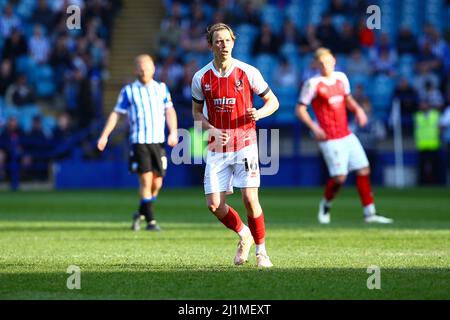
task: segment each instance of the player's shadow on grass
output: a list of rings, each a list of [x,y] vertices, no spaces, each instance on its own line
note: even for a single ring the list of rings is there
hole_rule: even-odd
[[[104,265],[98,266],[103,272],[83,271],[83,265],[80,265],[80,290],[69,290],[66,286],[69,275],[63,266],[60,272],[0,272],[0,299],[172,299],[176,300],[203,299],[227,299],[274,300],[291,299],[295,300],[322,299],[450,299],[449,286],[450,268],[432,269],[420,268],[398,269],[381,269],[380,278],[381,289],[368,290],[367,283],[370,276],[364,268],[295,268],[274,268],[270,270],[258,270],[253,266],[236,267],[232,266],[222,266],[199,269],[191,266],[180,266],[175,269],[165,269],[160,265],[156,271],[151,265],[143,265],[122,264],[122,271],[115,271],[121,267]],[[18,265],[5,266],[12,269]],[[368,281],[374,285],[374,281]]]

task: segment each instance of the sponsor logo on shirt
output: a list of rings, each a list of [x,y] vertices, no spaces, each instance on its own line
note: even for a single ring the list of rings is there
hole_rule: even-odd
[[[332,96],[328,98],[328,103],[331,105],[340,104],[344,101],[344,97],[341,95],[334,95],[336,96]]]
[[[232,111],[229,109],[233,109],[233,107],[236,103],[236,98],[232,98],[222,97],[223,98],[219,98],[213,99],[213,103],[216,108],[221,111]]]

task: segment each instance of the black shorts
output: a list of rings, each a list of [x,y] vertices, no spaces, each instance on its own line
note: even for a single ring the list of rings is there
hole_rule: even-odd
[[[160,144],[156,143],[154,144],[133,144],[130,152],[129,163],[129,168],[130,172],[136,173],[140,173],[153,172],[160,176],[164,176],[167,168],[167,158],[163,142]]]

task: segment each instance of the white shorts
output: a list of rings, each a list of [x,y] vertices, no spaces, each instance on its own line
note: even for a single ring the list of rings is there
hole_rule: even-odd
[[[258,154],[257,144],[253,144],[235,152],[214,152],[208,151],[205,170],[204,185],[205,194],[218,193],[222,192],[233,193],[233,187],[242,188],[259,187],[260,185],[259,159]]]
[[[323,155],[328,168],[329,173],[331,177],[342,175],[346,175],[352,171],[364,168],[370,166],[365,152],[358,138],[352,133],[349,135],[342,138],[319,142],[319,147]]]

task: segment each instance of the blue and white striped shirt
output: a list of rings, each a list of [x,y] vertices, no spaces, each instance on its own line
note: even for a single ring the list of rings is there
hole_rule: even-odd
[[[130,143],[137,144],[163,143],[165,140],[165,111],[173,105],[169,91],[165,83],[160,83],[154,80],[147,85],[142,84],[140,81],[136,81],[123,87],[119,95],[117,103],[114,110],[119,113],[128,115],[130,130]]]

